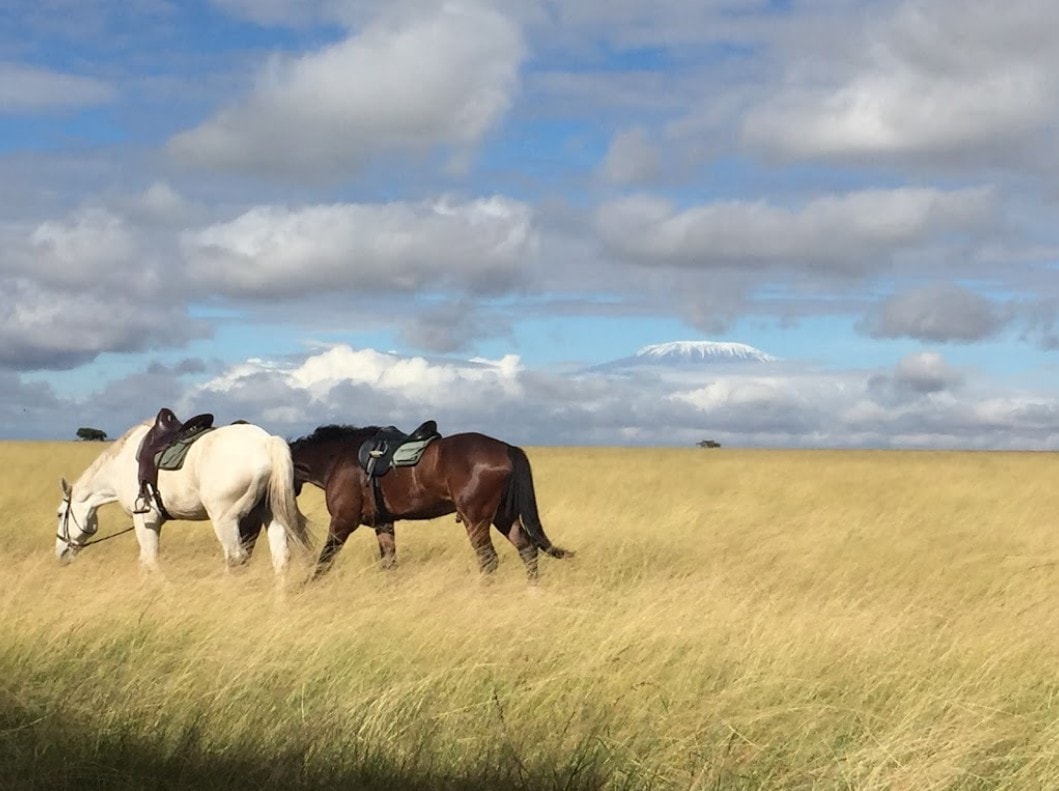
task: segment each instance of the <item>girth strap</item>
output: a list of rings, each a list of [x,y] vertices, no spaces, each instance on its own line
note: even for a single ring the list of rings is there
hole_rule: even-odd
[[[372,489],[375,508],[375,513],[372,519],[371,526],[374,527],[394,521],[394,517],[389,512],[385,505],[384,498],[381,489],[381,478],[374,476],[370,478]]]

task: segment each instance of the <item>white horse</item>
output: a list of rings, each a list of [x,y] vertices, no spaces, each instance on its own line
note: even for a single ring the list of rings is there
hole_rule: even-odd
[[[245,563],[262,526],[266,526],[272,562],[277,575],[282,575],[290,559],[289,541],[308,549],[309,540],[305,519],[297,506],[290,449],[285,440],[251,424],[233,424],[210,431],[191,445],[181,469],[172,471],[159,470],[158,487],[165,511],[174,519],[210,520],[223,549],[228,569]],[[61,560],[72,560],[98,530],[97,508],[116,501],[132,518],[140,549],[140,564],[146,571],[158,571],[159,533],[165,518],[153,502],[148,513],[135,513],[139,491],[137,451],[153,420],[132,427],[101,454],[72,485],[61,479],[63,498],[57,512],[58,521],[56,555]]]

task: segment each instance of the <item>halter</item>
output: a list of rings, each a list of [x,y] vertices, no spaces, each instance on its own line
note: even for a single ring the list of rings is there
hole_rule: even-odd
[[[90,530],[83,526],[73,517],[71,512],[72,500],[71,496],[67,496],[62,499],[66,506],[61,527],[56,536],[59,540],[63,541],[70,547],[80,549],[115,537],[128,532],[134,529],[134,525],[116,533],[93,540],[74,540],[70,535],[70,521],[83,535],[92,536],[99,530],[97,525]]]

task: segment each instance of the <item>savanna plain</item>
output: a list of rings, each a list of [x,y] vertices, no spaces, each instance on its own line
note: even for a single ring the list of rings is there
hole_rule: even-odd
[[[398,569],[378,570],[373,532],[364,527],[351,538],[330,576],[306,586],[310,557],[293,565],[285,592],[277,590],[264,541],[243,571],[226,573],[209,523],[170,522],[162,533],[163,579],[142,577],[132,533],[88,548],[70,566],[60,567],[53,554],[59,476],[74,479],[103,447],[95,443],[3,443],[0,450],[0,789],[751,789],[866,789],[1059,788],[1059,457],[1049,454],[697,449],[529,448],[542,518],[551,540],[578,553],[572,560],[541,559],[541,584],[529,588],[515,549],[494,535],[502,565],[484,582],[463,529],[453,518],[397,524]],[[319,547],[328,520],[321,492],[307,489],[301,499]],[[100,536],[128,526],[129,518],[112,505],[101,510]]]

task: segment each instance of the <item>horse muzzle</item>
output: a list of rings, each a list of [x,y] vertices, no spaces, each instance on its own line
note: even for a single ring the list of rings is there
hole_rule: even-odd
[[[73,561],[81,547],[75,544],[66,542],[61,539],[57,539],[55,551],[57,560],[63,565],[67,565]]]

